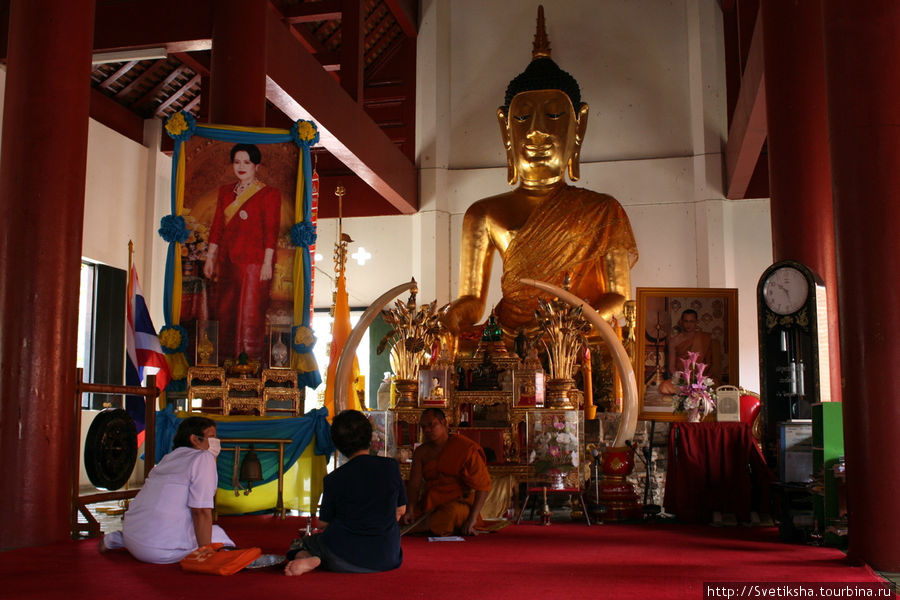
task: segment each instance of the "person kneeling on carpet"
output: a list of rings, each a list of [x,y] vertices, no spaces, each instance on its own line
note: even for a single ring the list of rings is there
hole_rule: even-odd
[[[199,547],[214,543],[221,543],[228,547],[235,545],[222,528],[212,523],[212,512],[217,484],[216,458],[220,450],[220,442],[216,435],[216,421],[203,417],[189,417],[181,422],[173,439],[173,451],[169,453],[152,469],[141,490],[131,503],[124,517],[123,529],[100,538],[99,547],[101,552],[125,547],[136,559],[149,563],[166,564],[178,562]]]
[[[408,495],[410,499],[410,510],[403,519],[414,531],[422,523],[433,535],[446,536],[455,533],[463,535],[475,535],[477,527],[481,526],[480,514],[492,485],[483,449],[467,437],[449,433],[446,416],[441,409],[429,408],[423,411],[420,420],[424,441],[414,452],[408,485]]]
[[[332,439],[337,449],[350,460],[324,478],[322,502],[319,513],[319,522],[324,531],[295,540],[287,554],[286,575],[302,575],[320,566],[328,571],[359,573],[386,571],[399,567],[402,561],[402,553],[398,521],[406,511],[407,498],[398,464],[394,459],[370,455],[369,448],[372,437],[372,425],[364,414],[355,410],[344,410],[334,418],[331,428]]]

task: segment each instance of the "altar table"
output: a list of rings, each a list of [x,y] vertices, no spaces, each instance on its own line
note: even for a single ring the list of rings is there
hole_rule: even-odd
[[[769,485],[774,478],[753,438],[750,425],[742,422],[703,422],[699,423],[672,423],[669,435],[664,510],[684,521],[706,523],[711,521],[713,512],[732,514],[741,522],[749,522],[751,511],[769,514]]]

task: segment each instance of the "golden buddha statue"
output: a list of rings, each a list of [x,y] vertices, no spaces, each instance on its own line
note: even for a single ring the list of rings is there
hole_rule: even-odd
[[[581,101],[579,84],[550,58],[550,49],[544,26],[543,7],[539,7],[532,62],[506,87],[505,104],[496,110],[507,158],[509,185],[519,184],[513,191],[475,201],[464,214],[461,249],[459,297],[450,304],[444,320],[446,327],[466,341],[479,333],[474,325],[484,312],[494,249],[504,262],[501,283],[503,298],[494,311],[506,335],[514,337],[520,328],[533,328],[538,299],[547,294],[518,282],[523,277],[561,285],[568,274],[572,293],[585,300],[605,317],[621,314],[624,302],[630,298],[630,270],[638,255],[629,220],[621,205],[611,196],[568,185],[565,180],[566,171],[573,182],[580,178],[580,155],[588,118],[589,106]]]

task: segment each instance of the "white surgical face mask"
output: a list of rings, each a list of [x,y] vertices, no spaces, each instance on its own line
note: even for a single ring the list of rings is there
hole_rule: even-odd
[[[209,445],[208,451],[214,456],[218,456],[221,450],[221,446],[219,438],[210,437],[206,439],[208,439]]]

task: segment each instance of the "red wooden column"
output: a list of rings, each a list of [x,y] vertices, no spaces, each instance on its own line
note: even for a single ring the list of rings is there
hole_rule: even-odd
[[[841,371],[838,296],[830,163],[828,147],[824,57],[821,6],[818,1],[788,2],[781,0],[763,0],[761,7],[765,61],[768,151],[773,254],[775,260],[793,259],[807,265],[819,274],[825,282],[828,304],[830,380],[831,401],[841,401]]]
[[[214,7],[211,58],[209,118],[211,123],[258,127],[265,125],[266,100],[266,12],[268,8],[268,0],[217,0]]]
[[[13,0],[10,4],[7,71],[0,169],[0,365],[0,453],[5,469],[0,481],[4,509],[0,519],[0,549],[47,544],[69,538],[73,463],[79,459],[75,451],[75,364],[90,91],[90,73],[95,0]]]
[[[894,0],[824,0],[823,5],[826,74],[840,302],[842,353],[845,380],[843,412],[850,524],[849,554],[882,571],[900,571],[900,514],[900,394],[896,383],[900,367],[900,304],[897,287],[900,276],[900,255],[895,234],[900,228],[900,82],[900,5]]]

